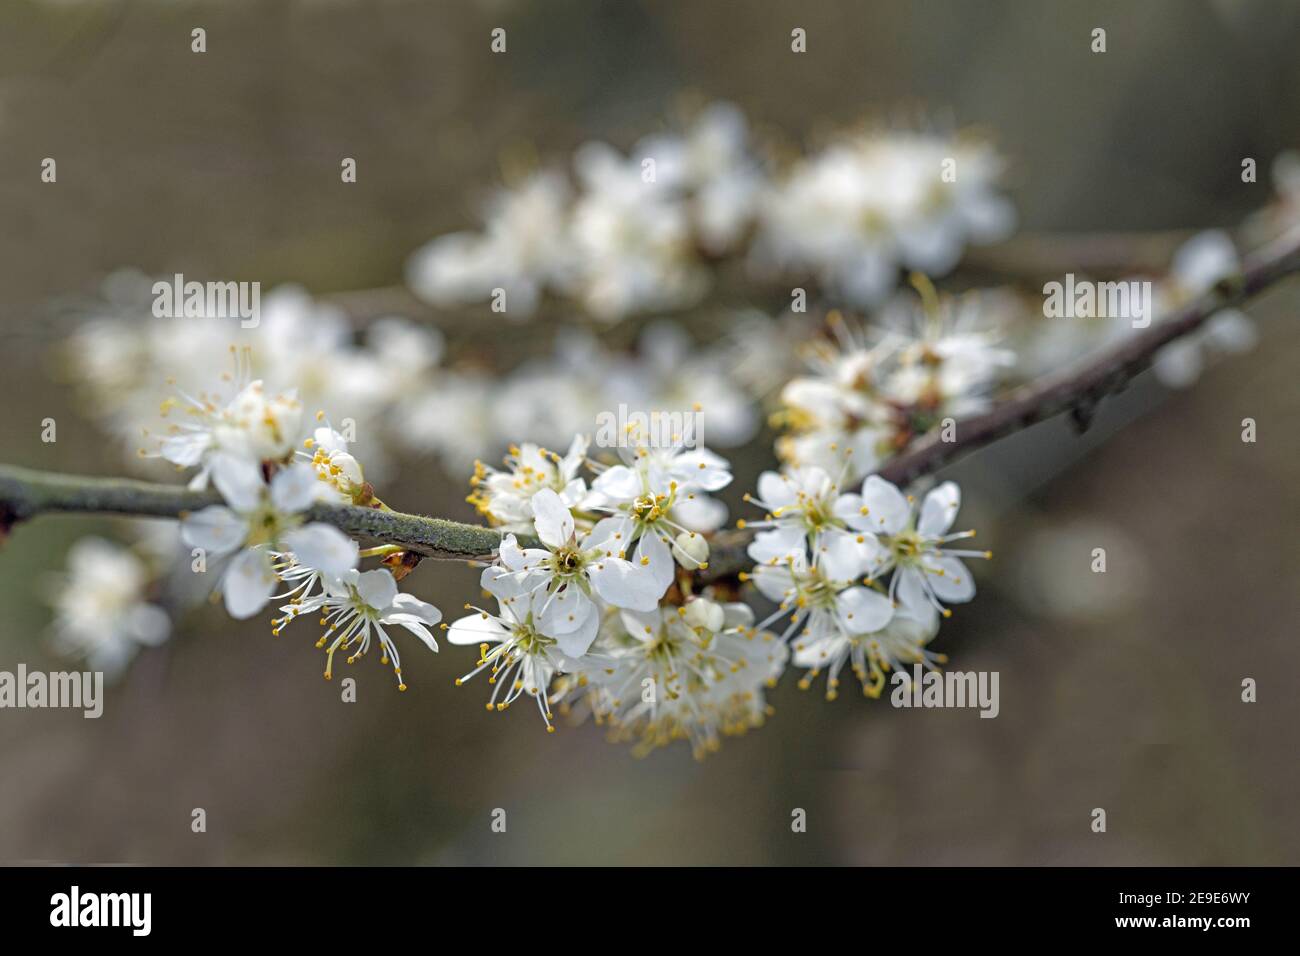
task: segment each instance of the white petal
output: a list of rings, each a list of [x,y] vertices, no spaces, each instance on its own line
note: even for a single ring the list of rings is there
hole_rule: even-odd
[[[894,608],[891,602],[886,596],[866,587],[855,586],[837,594],[836,603],[839,620],[848,631],[859,634],[877,631],[884,627],[890,620],[894,613]]]
[[[913,567],[900,568],[895,572],[899,577],[896,589],[896,599],[900,605],[914,615],[918,617],[934,610],[934,606],[925,587],[925,580],[934,578]]]
[[[320,490],[323,486],[312,467],[304,463],[297,463],[281,470],[273,476],[270,489],[272,502],[280,512],[291,514],[305,510],[317,499]]]
[[[247,513],[256,509],[260,504],[265,488],[260,464],[239,456],[224,452],[213,455],[210,467],[212,480],[226,502],[236,511]]]
[[[407,615],[418,619],[429,625],[436,625],[442,620],[442,612],[435,606],[423,601],[408,593],[399,593],[390,605],[394,614]]]
[[[497,643],[506,637],[507,631],[496,619],[477,613],[458,619],[452,623],[446,633],[447,639],[452,643],[458,645],[476,645],[484,642]]]
[[[227,506],[212,505],[186,516],[180,523],[181,538],[190,546],[203,549],[213,555],[220,555],[233,551],[243,543],[247,535],[247,523]]]
[[[627,466],[619,465],[609,468],[593,481],[591,490],[604,496],[613,503],[632,501],[642,493],[641,478],[637,472]]]
[[[806,547],[805,531],[801,527],[791,526],[782,526],[757,533],[747,548],[748,556],[759,564],[768,564],[774,561],[781,563],[791,555],[804,556]]]
[[[538,617],[538,625],[540,630],[549,636],[554,637],[574,632],[586,625],[588,619],[597,615],[597,610],[591,599],[572,584],[557,592],[546,595],[541,601],[541,611]]]
[[[955,482],[947,481],[930,491],[924,498],[916,530],[924,535],[944,535],[951,528],[960,507],[961,496],[959,488]]]
[[[553,489],[543,488],[532,497],[531,502],[535,517],[534,523],[539,539],[552,549],[559,548],[568,543],[574,532],[574,523],[572,515]]]
[[[760,593],[769,600],[780,603],[786,599],[794,587],[794,579],[788,566],[784,565],[771,566],[767,565],[759,565],[754,570],[751,577]]]
[[[381,620],[381,623],[401,626],[419,638],[431,651],[438,652],[438,646],[435,638],[424,622],[415,616],[404,614],[385,615]]]
[[[899,532],[906,526],[911,510],[910,506],[906,498],[896,486],[873,474],[865,480],[862,489],[862,501],[868,512],[865,518],[871,530],[891,534]]]
[[[162,458],[185,469],[198,464],[211,444],[211,434],[205,431],[198,432],[184,432],[164,438],[161,442],[159,451]]]
[[[592,585],[600,597],[615,607],[646,611],[654,610],[666,589],[660,586],[646,568],[635,566],[628,561],[605,557],[589,567],[588,575]]]
[[[942,572],[929,574],[928,579],[935,593],[943,603],[962,603],[972,600],[976,592],[975,584],[969,570],[960,559],[952,557],[934,558],[926,559],[925,564]]]
[[[866,549],[856,540],[857,534],[839,530],[831,530],[822,534],[818,540],[815,561],[829,580],[840,582],[853,581],[866,569]]]
[[[358,544],[337,528],[321,523],[313,523],[287,532],[282,536],[283,546],[293,553],[299,564],[336,576],[356,567],[358,560]]]
[[[236,619],[245,619],[256,615],[266,604],[278,580],[272,569],[267,549],[259,547],[246,549],[234,557],[223,578],[224,603],[229,614]]]
[[[591,613],[579,629],[565,634],[560,635],[556,638],[558,646],[563,654],[571,660],[581,658],[587,651],[596,638],[599,629],[600,617],[599,613]]]
[[[675,503],[672,510],[672,519],[689,530],[699,532],[709,532],[717,530],[726,522],[728,511],[725,503],[701,493],[694,493],[682,498]]]
[[[369,607],[382,611],[389,608],[398,594],[397,583],[388,569],[377,569],[363,572],[357,578],[356,589],[359,596]]]
[[[765,471],[759,477],[757,487],[759,497],[764,504],[775,510],[794,503],[797,495],[798,486],[786,476],[772,471]]]
[[[731,483],[732,477],[729,462],[714,453],[702,447],[684,452],[673,459],[670,473],[684,484],[688,484],[706,491],[717,491]]]
[[[629,516],[621,514],[599,520],[582,543],[582,550],[598,548],[617,557],[625,555],[632,543],[632,538],[635,528],[635,523]]]
[[[675,578],[675,565],[669,545],[652,531],[645,531],[637,542],[633,563],[645,569],[660,588],[660,594],[665,593]]]

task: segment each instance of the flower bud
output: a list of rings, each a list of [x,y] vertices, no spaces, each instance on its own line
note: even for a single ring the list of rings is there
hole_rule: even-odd
[[[707,561],[709,554],[709,547],[707,541],[702,534],[689,532],[681,532],[676,537],[674,543],[674,555],[678,563],[687,569],[694,570]]]
[[[698,628],[715,633],[722,629],[725,617],[723,608],[718,604],[710,600],[702,598],[698,598],[686,604],[684,618],[692,628]]]

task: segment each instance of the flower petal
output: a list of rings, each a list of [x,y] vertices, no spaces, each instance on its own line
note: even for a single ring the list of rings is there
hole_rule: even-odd
[[[924,535],[940,536],[947,533],[954,521],[960,507],[961,498],[959,486],[953,481],[946,481],[929,492],[924,498],[916,530]]]
[[[213,455],[210,467],[212,481],[228,505],[238,512],[245,513],[253,511],[260,505],[265,488],[260,465],[245,458],[226,452],[221,452]]]
[[[888,624],[894,613],[893,604],[886,596],[874,590],[860,586],[853,586],[839,593],[836,599],[836,606],[839,619],[844,628],[850,632],[858,634],[869,633],[879,630]]]
[[[864,482],[862,488],[862,502],[867,509],[866,522],[870,530],[891,534],[897,533],[905,527],[911,512],[911,508],[905,496],[891,483],[875,475],[871,475]]]
[[[660,586],[646,568],[633,565],[627,561],[614,558],[602,558],[588,568],[588,575],[592,585],[601,598],[616,607],[636,610],[649,611],[655,608],[666,589]]]
[[[225,606],[229,614],[236,619],[247,619],[257,614],[266,604],[278,580],[272,569],[268,551],[263,547],[245,549],[235,556],[224,576],[222,584]]]
[[[592,613],[586,618],[581,627],[568,633],[559,635],[556,639],[558,647],[565,656],[571,660],[580,658],[586,654],[596,637],[599,629],[600,617],[599,613]]]
[[[228,507],[221,505],[211,505],[188,515],[180,521],[180,535],[188,546],[203,549],[213,555],[222,555],[233,551],[241,545],[247,536],[247,523]]]
[[[568,543],[574,532],[574,521],[571,513],[561,500],[556,492],[549,488],[543,488],[533,495],[531,502],[535,517],[534,523],[538,536],[544,544],[553,549],[559,548]]]
[[[292,553],[299,564],[321,571],[328,575],[337,576],[356,567],[358,560],[358,544],[337,528],[321,523],[313,523],[308,525],[292,529],[282,535],[282,544]]]
[[[270,491],[272,502],[280,512],[290,514],[297,513],[307,509],[319,496],[321,489],[325,487],[319,480],[313,468],[305,463],[296,463],[277,472],[271,480]]]
[[[451,624],[446,633],[447,639],[452,643],[458,645],[474,645],[485,642],[492,643],[501,642],[508,634],[502,623],[491,617],[484,617],[480,612],[457,619]]]
[[[976,592],[974,580],[969,570],[960,559],[953,557],[942,557],[925,559],[925,565],[939,572],[929,574],[928,579],[936,595],[945,603],[963,603],[973,599]]]
[[[390,608],[398,593],[398,588],[391,572],[386,569],[377,569],[362,572],[357,579],[356,588],[359,597],[370,607],[383,612]]]

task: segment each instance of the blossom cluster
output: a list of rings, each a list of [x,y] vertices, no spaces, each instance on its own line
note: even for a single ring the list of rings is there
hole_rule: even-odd
[[[828,699],[836,697],[841,669],[848,663],[868,696],[879,696],[888,672],[901,665],[919,663],[932,668],[944,659],[925,649],[938,631],[940,618],[952,614],[946,604],[967,602],[975,596],[974,580],[961,558],[989,558],[990,552],[947,547],[976,533],[950,531],[961,503],[958,485],[947,481],[927,493],[920,504],[877,475],[867,477],[858,492],[843,492],[838,482],[818,466],[762,474],[757,494],[746,499],[766,511],[763,520],[750,523],[758,531],[747,551],[757,564],[751,577],[759,592],[778,606],[758,627],[784,622],[781,640],[793,642],[795,665],[809,669],[803,687],[825,671]]]
[[[732,482],[729,463],[704,447],[658,446],[633,436],[615,464],[588,459],[586,438],[577,436],[563,457],[529,444],[513,450],[502,469],[478,467],[471,499],[488,521],[506,532],[497,560],[482,571],[482,587],[497,603],[493,610],[467,606],[472,613],[451,624],[448,637],[453,644],[479,644],[480,658],[466,679],[487,670],[494,688],[487,708],[503,710],[522,696],[531,697],[550,730],[555,707],[569,714],[593,715],[615,739],[632,741],[638,753],[684,738],[700,756],[716,748],[721,737],[760,725],[768,713],[763,689],[777,678],[785,662],[785,645],[753,627],[754,614],[744,603],[713,600],[711,593],[694,593],[692,573],[708,568],[708,536],[726,521],[726,508],[712,495]],[[532,533],[538,546],[520,546],[517,533]]]
[[[274,632],[303,615],[318,616],[324,631],[316,645],[326,649],[325,677],[331,677],[336,652],[343,651],[351,664],[377,643],[382,663],[391,665],[400,688],[404,690],[399,649],[385,627],[403,627],[435,652],[438,648],[430,628],[442,620],[438,609],[400,590],[390,569],[358,570],[363,553],[353,539],[328,522],[313,520],[312,507],[318,504],[347,504],[386,509],[374,493],[345,436],[332,427],[321,412],[308,424],[296,391],[275,392],[248,376],[251,364],[238,352],[236,372],[214,389],[193,395],[181,391],[161,407],[164,415],[183,419],[169,424],[144,453],[161,457],[181,469],[193,469],[191,489],[215,488],[222,501],[180,517],[180,537],[203,562],[197,570],[214,575],[227,612],[235,619],[254,618],[272,601],[282,601]]]
[[[597,319],[613,323],[631,314],[682,309],[696,304],[710,289],[718,262],[735,259],[744,265],[749,276],[771,282],[787,278],[816,280],[827,299],[858,307],[880,304],[894,288],[899,268],[942,274],[954,267],[967,244],[995,241],[1014,228],[1014,210],[997,189],[1004,163],[990,145],[971,137],[932,132],[873,129],[841,135],[821,151],[783,165],[766,158],[753,141],[746,117],[734,104],[711,103],[679,130],[642,137],[626,154],[603,142],[586,143],[574,153],[574,182],[554,168],[536,172],[498,191],[485,206],[483,230],[442,235],[415,253],[408,264],[408,282],[418,294],[440,307],[490,301],[508,316],[530,318],[546,293],[573,303]]]
[[[833,311],[829,318],[829,336],[808,342],[803,350],[808,369],[788,381],[778,394],[780,406],[774,419],[785,431],[777,443],[777,456],[792,467],[817,467],[834,474],[844,469],[849,477],[865,477],[919,435],[986,409],[994,392],[1016,360],[1015,352],[1001,344],[1004,332],[996,320],[996,297],[939,298],[926,281],[918,279],[922,304],[901,298],[894,300],[873,325],[858,329]]]

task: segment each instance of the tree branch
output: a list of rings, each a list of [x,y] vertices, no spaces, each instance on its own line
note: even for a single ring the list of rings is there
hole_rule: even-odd
[[[7,533],[14,523],[47,513],[93,513],[176,518],[222,500],[216,491],[194,492],[183,488],[133,480],[74,476],[0,465],[0,532]],[[309,509],[308,520],[328,523],[353,536],[394,544],[428,558],[489,560],[499,545],[501,533],[494,529],[435,518],[358,506],[321,504]],[[530,536],[520,535],[520,542],[526,546],[534,545]]]

